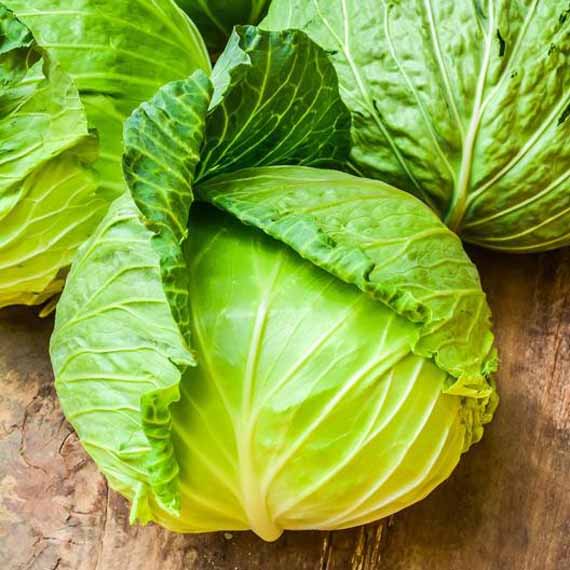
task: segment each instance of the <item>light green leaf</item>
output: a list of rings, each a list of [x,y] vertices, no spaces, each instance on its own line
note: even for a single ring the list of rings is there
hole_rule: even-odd
[[[126,195],[115,202],[93,236],[80,248],[57,311],[55,332],[51,340],[50,352],[56,375],[56,388],[66,416],[72,422],[86,449],[105,470],[112,486],[133,500],[132,520],[150,521],[152,505],[158,504],[167,511],[175,513],[179,510],[178,469],[169,436],[170,426],[169,406],[178,396],[181,371],[195,362],[171,313],[161,279],[160,260],[152,244],[154,234],[145,228],[139,213],[130,196]]]
[[[186,368],[194,364],[190,344],[187,270],[181,248],[192,199],[191,182],[202,142],[205,116],[209,105],[211,85],[204,73],[196,72],[191,78],[164,85],[153,99],[136,110],[125,125],[125,178],[132,194],[117,201],[94,236],[79,253],[63,295],[51,347],[52,356],[58,375],[56,386],[65,411],[83,439],[95,443],[85,446],[110,475],[113,485],[134,500],[132,519],[149,520],[153,500],[166,511],[176,515],[180,508],[178,466],[172,445],[170,405],[179,398],[179,381]],[[108,411],[117,412],[129,426],[126,430],[119,429],[112,440],[99,448],[97,442],[106,428],[102,425]],[[91,408],[87,400],[75,398],[84,389],[89,390],[108,375],[112,383],[101,397],[109,406]],[[96,368],[109,358],[113,365],[102,374]],[[117,462],[126,461],[126,470],[113,477]],[[145,364],[138,362],[141,349],[151,359]],[[136,280],[138,291],[125,289],[131,280]],[[75,354],[76,346],[88,346],[86,353]],[[126,338],[123,330],[132,319],[132,326]],[[84,371],[80,379],[76,379],[77,370]],[[131,349],[124,350],[125,344],[131,343]]]
[[[71,76],[78,88],[89,117],[89,125],[97,129],[101,146],[100,158],[96,166],[101,179],[102,192],[111,200],[124,190],[121,166],[123,122],[139,104],[151,98],[162,85],[171,81],[188,77],[196,68],[209,72],[210,63],[202,38],[194,25],[175,4],[173,0],[38,0],[3,0],[31,30],[39,43]]]
[[[69,76],[37,47],[27,29],[8,11],[0,5],[0,172],[0,307],[18,303],[25,304],[41,303],[61,289],[62,282],[58,275],[59,271],[70,263],[74,250],[92,231],[102,215],[103,201],[95,195],[96,182],[89,166],[96,156],[87,127],[87,120],[77,92]]]
[[[570,120],[570,77],[567,72],[570,45],[568,1],[560,0],[550,2],[497,0],[490,1],[418,0],[275,0],[262,26],[268,29],[300,28],[327,51],[338,73],[343,98],[353,115],[353,161],[355,168],[366,176],[378,178],[415,194],[432,206],[448,224],[466,240],[500,250],[517,252],[545,250],[570,244]]]

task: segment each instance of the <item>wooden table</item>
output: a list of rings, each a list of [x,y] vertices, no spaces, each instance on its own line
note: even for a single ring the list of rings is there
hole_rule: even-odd
[[[326,533],[286,533],[277,543],[265,544],[250,533],[180,536],[153,527],[129,527],[126,502],[109,489],[62,416],[55,397],[47,348],[52,321],[36,319],[30,309],[12,309],[0,312],[0,570],[179,570],[183,569],[352,570],[566,570],[570,569],[570,250],[537,256],[515,257],[470,250],[481,271],[494,313],[502,364],[498,380],[502,401],[494,423],[487,431],[484,440],[467,455],[454,475],[425,501],[385,521],[349,531]]]

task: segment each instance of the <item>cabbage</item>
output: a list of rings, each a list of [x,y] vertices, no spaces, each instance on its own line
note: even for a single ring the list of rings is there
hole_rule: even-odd
[[[237,29],[210,79],[203,73],[164,86],[152,100],[138,108],[126,124],[124,170],[130,192],[115,202],[89,241],[80,248],[58,307],[50,350],[61,404],[82,442],[114,487],[132,501],[131,521],[153,521],[178,532],[251,529],[264,539],[275,540],[284,529],[333,529],[353,526],[387,515],[421,499],[450,474],[463,452],[480,439],[497,403],[492,377],[496,364],[489,310],[476,270],[464,252],[460,241],[421,201],[382,182],[360,178],[325,167],[342,165],[348,156],[349,113],[339,97],[334,70],[325,53],[300,32],[263,32],[250,27]]]
[[[90,235],[102,218],[111,201],[125,190],[121,164],[123,123],[135,107],[152,96],[159,87],[168,81],[186,77],[196,69],[210,70],[204,43],[193,25],[172,0],[114,2],[110,0],[3,0],[0,4],[0,144],[3,150],[0,168],[0,307],[17,303],[40,304],[61,290],[65,269],[69,264],[77,247]]]
[[[184,9],[196,24],[203,35],[208,46],[215,51],[221,51],[230,35],[234,26],[240,24],[256,24],[263,15],[269,0],[177,0],[178,4]]]
[[[547,2],[443,0],[402,0],[379,2],[375,0],[274,0],[263,26],[268,29],[299,28],[326,49],[338,72],[343,98],[353,114],[353,167],[363,175],[380,179],[415,194],[432,207],[466,241],[503,251],[530,253],[570,245],[570,76],[567,72],[570,46],[568,1],[558,0]]]
[[[105,203],[95,192],[97,184],[90,167],[95,157],[94,142],[89,135],[87,121],[78,93],[71,79],[55,62],[39,49],[28,29],[0,4],[0,146],[3,150],[0,165],[0,307],[17,303],[41,303],[62,287],[62,281],[57,278],[58,270],[71,262],[71,251],[89,235],[104,214]]]

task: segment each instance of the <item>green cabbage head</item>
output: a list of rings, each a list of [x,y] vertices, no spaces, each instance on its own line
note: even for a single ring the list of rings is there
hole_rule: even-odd
[[[163,83],[186,77],[198,68],[209,72],[210,65],[204,43],[195,26],[172,0],[1,0],[0,8],[0,308],[12,304],[41,304],[61,290],[65,272],[78,246],[85,241],[101,220],[110,203],[125,190],[121,165],[123,123],[135,107],[152,96]]]
[[[469,242],[508,252],[536,252],[570,245],[570,6],[567,0],[274,0],[262,25],[268,29],[294,28],[303,30],[326,50],[338,73],[343,99],[352,112],[354,145],[351,158],[354,169],[365,176],[378,178],[414,194],[431,206],[453,231]]]
[[[210,81],[202,72],[166,86],[128,120],[125,133],[124,171],[130,192],[114,203],[91,239],[80,249],[58,308],[51,350],[57,389],[65,414],[113,487],[132,500],[132,521],[153,521],[178,532],[251,529],[264,539],[275,540],[286,529],[333,529],[349,527],[381,518],[423,498],[452,472],[463,452],[480,439],[497,401],[491,377],[497,363],[487,303],[476,270],[464,252],[460,241],[421,201],[384,183],[316,166],[336,165],[348,156],[349,113],[338,96],[335,73],[325,53],[300,32],[269,33],[245,27],[235,32]],[[282,77],[288,72],[295,81],[295,90]]]

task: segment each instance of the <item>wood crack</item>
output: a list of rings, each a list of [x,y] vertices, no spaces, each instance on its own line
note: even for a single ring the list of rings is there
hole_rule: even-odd
[[[327,531],[324,536],[323,541],[321,556],[319,564],[319,570],[329,570],[332,557],[333,548],[332,543],[332,531]]]
[[[391,516],[388,521],[384,520],[359,528],[358,534],[357,543],[351,562],[351,570],[378,570],[380,567],[382,551],[387,529],[391,522]]]
[[[108,485],[106,481],[104,482],[105,488],[105,504],[104,508],[102,524],[102,528],[96,551],[95,565],[94,568],[96,570],[103,570],[103,568],[100,564],[102,560],[102,556],[104,548],[107,531],[107,526],[109,510],[110,496],[110,490]]]
[[[564,317],[565,310],[568,305],[569,295],[570,297],[570,291],[567,291],[564,296],[561,305],[561,310],[558,319],[556,330],[554,334],[554,352],[553,363],[550,374],[551,378],[554,378],[559,363],[559,359],[561,354],[565,335],[561,334],[562,329],[566,323]]]

